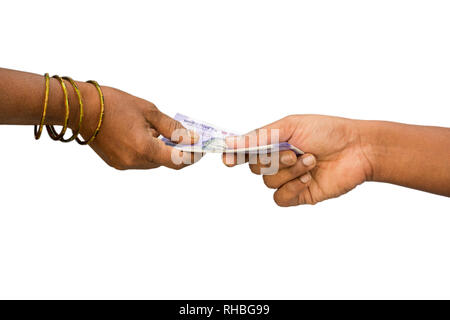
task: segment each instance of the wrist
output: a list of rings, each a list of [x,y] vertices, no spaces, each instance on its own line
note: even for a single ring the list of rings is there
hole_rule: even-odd
[[[387,174],[385,165],[389,160],[384,158],[388,155],[389,144],[389,132],[386,136],[386,129],[389,125],[389,122],[381,121],[357,120],[357,124],[360,140],[362,152],[367,160],[368,166],[370,168],[369,181],[376,181],[381,182],[387,180],[383,177]]]
[[[85,139],[91,137],[95,130],[97,126],[99,120],[100,110],[100,99],[99,94],[97,90],[94,85],[84,82],[76,82],[79,88],[82,96],[83,104],[83,118],[80,133]],[[77,130],[79,123],[79,115],[78,108],[74,118],[71,117],[70,123],[70,127]],[[76,105],[74,101],[74,106]]]
[[[80,133],[83,137],[92,134],[94,131],[98,121],[99,107],[100,100],[95,86],[89,83],[76,81],[76,83],[81,94],[83,105],[83,118]],[[63,125],[65,117],[64,98],[63,90],[61,88],[61,84],[55,79],[51,79],[50,86],[50,91],[48,107],[46,120],[46,124]],[[77,94],[70,82],[64,80],[67,89],[69,105],[69,112],[68,129],[77,130],[79,126],[80,114],[80,106]]]

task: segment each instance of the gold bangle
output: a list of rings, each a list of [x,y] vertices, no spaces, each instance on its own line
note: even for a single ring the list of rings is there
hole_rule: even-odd
[[[100,86],[97,82],[93,80],[90,80],[85,82],[93,84],[96,88],[99,94],[100,100],[100,112],[99,121],[96,129],[94,133],[88,140],[84,141],[83,141],[77,137],[76,140],[79,144],[83,145],[87,145],[92,143],[95,139],[99,133],[103,122],[104,114],[105,110],[104,103],[104,96]]]
[[[59,140],[63,138],[68,126],[69,114],[69,106],[67,89],[64,82],[62,78],[61,79],[58,75],[54,75],[53,78],[55,78],[60,82],[63,92],[64,96],[65,112],[65,116],[63,128],[59,134],[57,134],[55,129],[53,125],[48,125],[46,126],[49,136],[54,140]]]
[[[44,78],[45,76],[45,92],[44,97],[43,110],[41,118],[39,128],[36,124],[34,127],[34,131],[35,139],[38,140],[41,136],[43,129],[45,121],[47,111],[49,94],[49,85],[50,81],[49,74],[45,72]]]
[[[77,96],[79,104],[79,111],[80,115],[79,116],[79,120],[78,129],[76,130],[72,130],[72,135],[70,138],[66,139],[63,137],[61,137],[60,141],[65,142],[70,142],[76,139],[81,129],[84,114],[84,110],[83,105],[81,93],[77,85],[73,79],[67,76],[61,78],[70,82]]]

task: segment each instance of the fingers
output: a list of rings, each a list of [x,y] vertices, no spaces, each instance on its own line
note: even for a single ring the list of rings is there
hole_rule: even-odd
[[[156,109],[152,114],[149,121],[155,127],[157,131],[167,138],[174,142],[181,144],[193,144],[197,142],[199,138],[197,134],[193,131],[185,129],[182,124]]]
[[[286,167],[291,166],[296,163],[297,157],[295,152],[291,150],[287,150],[283,151],[279,151],[279,155],[269,154],[247,154],[241,153],[237,154],[229,153],[224,153],[222,157],[223,162],[226,166],[231,167],[242,164],[248,162],[250,163],[250,169],[256,174],[261,174],[261,168],[265,168],[269,167],[273,165],[272,161],[275,160],[279,164],[278,169],[282,169]]]
[[[289,140],[293,133],[293,127],[289,117],[287,117],[253,131],[245,135],[241,136],[233,136],[226,139],[227,146],[234,149],[254,147],[258,146],[284,142]]]
[[[256,174],[268,174],[266,169],[272,166],[274,173],[285,168],[293,166],[297,161],[297,156],[295,152],[290,150],[281,151],[278,156],[272,157],[269,155],[265,156],[263,155],[259,157],[256,162],[250,162],[249,166],[251,171]],[[277,161],[278,166],[274,163],[271,162]],[[261,172],[265,170],[267,172]]]
[[[294,165],[285,168],[280,170],[274,175],[264,175],[263,180],[267,187],[276,189],[279,188],[288,182],[304,175],[315,167],[316,163],[316,160],[314,156],[310,154],[305,154],[297,159]]]
[[[241,153],[238,154],[234,153],[224,153],[222,156],[223,163],[227,166],[230,167],[248,162],[250,157],[249,154]]]
[[[227,147],[232,149],[249,148],[259,146],[279,143],[288,141],[291,137],[294,131],[295,126],[293,124],[290,117],[286,117],[242,136],[236,136],[228,137],[226,140]],[[250,161],[250,163],[252,158],[257,159],[254,154],[247,155],[227,153],[223,155],[223,161],[225,165],[230,167]],[[259,163],[258,159],[252,163]],[[293,157],[291,154],[286,157]]]
[[[285,184],[274,193],[274,199],[276,203],[280,206],[284,207],[291,206],[295,206],[300,204],[313,203],[308,187],[312,180],[311,173],[307,173],[302,176],[293,180],[292,180]]]
[[[149,144],[147,153],[149,161],[156,164],[165,166],[176,170],[181,169],[196,162],[200,160],[203,155],[200,153],[194,153],[184,152],[176,149],[172,147],[166,145],[162,140],[153,138]]]
[[[315,168],[317,161],[313,154],[305,154],[297,158],[293,151],[280,152],[279,162],[280,168],[275,174],[271,175],[265,174],[263,170],[267,169],[267,164],[263,163],[259,160],[256,164],[250,164],[251,171],[256,174],[263,174],[263,179],[266,186],[274,189],[278,189],[274,194],[274,201],[280,206],[292,206],[307,203],[313,203],[308,187],[310,185],[312,178],[310,171]]]

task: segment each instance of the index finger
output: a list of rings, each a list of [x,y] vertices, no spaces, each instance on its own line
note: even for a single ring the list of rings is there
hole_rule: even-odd
[[[249,154],[226,153],[223,153],[222,158],[223,163],[227,166],[230,167],[248,162],[250,157],[249,158]]]
[[[152,140],[150,150],[151,154],[150,157],[151,161],[157,164],[165,166],[177,170],[183,168],[196,162],[200,160],[203,155],[202,153],[196,153],[186,152],[182,151],[170,146],[166,145],[162,140],[156,138]]]
[[[225,165],[231,167],[248,162],[250,161],[250,165],[252,170],[257,168],[258,175],[261,167],[267,167],[271,165],[271,161],[273,157],[270,156],[270,154],[262,154],[258,155],[252,154],[247,154],[243,157],[236,154],[230,153],[225,153],[222,158]],[[291,166],[295,164],[297,159],[297,155],[294,151],[290,150],[279,151],[279,157],[275,157],[279,160],[279,168],[282,169]]]
[[[176,143],[181,144],[193,144],[198,141],[199,137],[194,131],[186,129],[180,122],[170,117],[162,112],[158,109],[154,109],[150,114],[148,120],[153,127],[166,138]]]
[[[249,166],[251,171],[256,174],[262,174],[262,169],[266,168],[266,169],[277,165],[277,171],[290,167],[296,164],[297,160],[297,155],[294,151],[290,150],[280,151],[278,157],[265,156],[267,157],[262,156],[258,157],[256,163],[250,163]],[[275,159],[278,163],[273,164],[271,161]]]
[[[293,127],[289,126],[285,118],[279,120],[241,136],[230,136],[226,138],[226,143],[228,147],[233,149],[254,147],[288,141],[291,137],[293,132]]]

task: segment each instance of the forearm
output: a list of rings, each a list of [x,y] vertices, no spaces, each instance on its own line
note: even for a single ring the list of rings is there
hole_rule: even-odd
[[[359,126],[362,146],[372,168],[372,181],[386,182],[434,193],[443,195],[450,196],[450,129],[441,127],[420,126],[380,121],[359,121]]]
[[[27,125],[36,125],[40,123],[42,115],[45,90],[45,81],[43,76],[35,74],[0,68],[0,124]],[[64,121],[65,110],[64,105],[64,97],[61,85],[57,79],[50,78],[50,87],[47,114],[45,124],[62,125]],[[82,82],[77,82],[83,97],[86,119],[85,123],[96,117],[96,113],[94,104],[97,98],[95,89],[92,85]],[[73,127],[78,124],[79,108],[78,100],[75,92],[69,82],[65,81],[69,97],[70,112],[69,123],[69,127]]]

